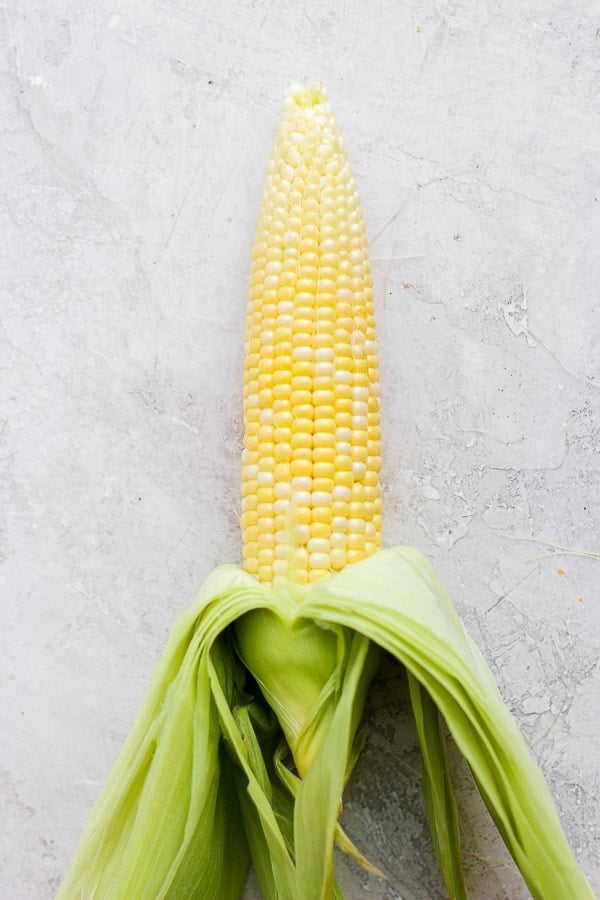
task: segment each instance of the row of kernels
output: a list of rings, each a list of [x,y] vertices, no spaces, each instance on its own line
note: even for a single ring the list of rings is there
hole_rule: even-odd
[[[358,517],[347,519],[348,533],[332,531],[334,523],[338,525],[345,518],[340,516],[332,517],[332,510],[318,510],[316,516],[307,508],[299,508],[298,515],[297,538],[306,544],[309,553],[327,553],[327,541],[329,545],[331,567],[335,569],[374,551],[380,543],[381,515],[376,516],[373,522],[365,522]],[[270,564],[271,558],[269,551],[282,558],[286,558],[286,548],[283,544],[284,533],[276,533],[279,540],[277,545],[272,530],[275,526],[275,520],[267,520],[258,527],[258,541],[253,542],[249,539],[255,535],[255,529],[247,528],[245,534],[247,543],[244,555],[246,559],[256,556],[258,565]],[[309,558],[310,564],[314,567],[318,561]]]

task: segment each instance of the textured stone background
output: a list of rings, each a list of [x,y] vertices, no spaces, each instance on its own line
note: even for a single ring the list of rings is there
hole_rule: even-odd
[[[386,542],[413,542],[433,558],[546,774],[573,847],[594,888],[600,891],[599,800],[600,350],[600,5],[592,0],[317,2],[165,0],[0,0],[0,401],[1,601],[0,696],[1,894],[10,900],[51,898],[86,817],[120,747],[173,620],[215,564],[240,559],[238,478],[241,438],[240,398],[246,280],[259,194],[285,84],[304,76],[324,80],[346,136],[364,202],[376,282],[382,368]],[[371,698],[372,733],[347,798],[344,821],[351,835],[390,877],[387,887],[342,861],[340,877],[349,897],[440,898],[443,894],[426,831],[416,752],[401,676],[390,668]],[[474,898],[527,897],[474,791],[466,767],[454,754],[469,884]]]

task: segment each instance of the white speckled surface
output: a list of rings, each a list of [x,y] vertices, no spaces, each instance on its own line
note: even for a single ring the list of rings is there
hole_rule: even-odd
[[[0,486],[2,631],[0,635],[0,878],[3,898],[41,900],[52,897],[86,818],[124,738],[172,622],[216,563],[239,560],[238,475],[241,439],[240,393],[246,280],[259,194],[284,86],[301,76],[323,78],[347,138],[371,236],[382,363],[386,542],[413,542],[433,558],[475,640],[483,649],[549,783],[573,847],[595,890],[600,890],[600,593],[600,255],[600,5],[590,0],[380,2],[203,2],[199,0],[0,0]],[[350,834],[390,878],[386,887],[342,861],[340,877],[349,897],[436,898],[443,896],[426,831],[414,746],[401,679],[391,670],[373,691],[373,732],[348,794],[344,818]],[[472,898],[527,897],[476,797],[464,763],[454,758]],[[554,555],[549,544],[597,555]]]

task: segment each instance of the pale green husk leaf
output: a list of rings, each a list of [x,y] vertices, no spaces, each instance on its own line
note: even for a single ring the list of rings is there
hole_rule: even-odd
[[[528,750],[515,721],[504,704],[486,662],[464,630],[444,588],[427,559],[415,549],[405,547],[385,550],[341,572],[336,578],[315,584],[303,613],[317,621],[345,625],[359,631],[398,658],[423,687],[444,718],[455,741],[469,763],[489,811],[535,899],[569,900],[594,897],[571,852],[543,776]]]

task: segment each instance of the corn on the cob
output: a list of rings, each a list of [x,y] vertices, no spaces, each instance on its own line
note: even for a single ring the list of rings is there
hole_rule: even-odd
[[[450,897],[466,898],[461,868],[459,835],[440,712],[474,772],[484,800],[535,898],[542,900],[587,900],[593,896],[568,847],[547,788],[495,686],[486,663],[466,635],[446,593],[424,557],[410,548],[380,551],[378,383],[371,282],[359,204],[336,127],[320,86],[295,86],[288,94],[278,140],[270,163],[253,260],[244,402],[246,427],[243,492],[244,567],[222,566],[209,577],[197,601],[177,622],[138,719],[87,826],[58,898],[129,900],[194,896],[205,900],[238,898],[252,857],[266,900],[321,900],[339,895],[333,869],[333,842],[362,859],[337,824],[343,788],[356,759],[355,738],[368,685],[381,647],[396,656],[408,669],[411,698],[423,754],[423,776],[435,847]]]
[[[313,582],[375,552],[381,545],[380,433],[378,368],[372,283],[364,224],[359,199],[336,122],[321,85],[293,85],[286,98],[278,136],[270,161],[259,217],[251,267],[244,387],[245,433],[242,478],[242,522],[245,568],[266,584],[281,576],[297,583]]]

